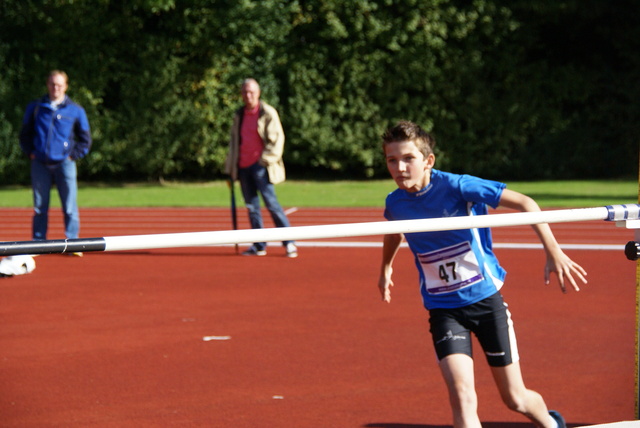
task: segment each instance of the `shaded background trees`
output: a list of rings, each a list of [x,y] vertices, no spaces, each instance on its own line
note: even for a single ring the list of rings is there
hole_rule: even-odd
[[[25,104],[45,92],[44,80],[49,69],[65,69],[70,77],[69,95],[87,109],[95,139],[92,153],[78,164],[82,180],[212,179],[221,177],[232,113],[240,105],[239,84],[244,77],[255,77],[261,83],[264,99],[279,109],[287,135],[285,159],[290,175],[302,178],[324,177],[363,178],[385,174],[379,139],[382,130],[398,119],[412,119],[435,133],[438,140],[438,168],[502,179],[634,177],[637,172],[640,63],[640,1],[622,0],[612,4],[603,0],[514,0],[506,3],[498,0],[355,0],[347,2],[336,0],[192,0],[188,2],[173,0],[6,0],[0,4],[0,158],[0,183],[28,183],[28,168],[16,141]]]

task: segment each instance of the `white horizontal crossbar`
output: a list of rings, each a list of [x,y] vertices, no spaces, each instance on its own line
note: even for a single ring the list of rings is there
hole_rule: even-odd
[[[293,227],[162,234],[136,235],[50,241],[4,242],[0,244],[0,255],[63,253],[83,251],[114,251],[205,246],[262,242],[268,242],[380,235],[402,233],[428,232],[463,229],[497,227],[596,220],[620,221],[640,218],[640,204],[557,210],[533,212],[451,217],[429,219],[338,224]]]
[[[478,216],[468,216],[413,220],[372,222],[277,228],[167,234],[111,237],[106,238],[106,251],[213,245],[239,243],[265,242],[327,238],[334,238],[434,231],[524,225],[546,223],[571,222],[589,220],[604,220],[610,218],[610,210],[606,207],[590,208],[486,215]]]

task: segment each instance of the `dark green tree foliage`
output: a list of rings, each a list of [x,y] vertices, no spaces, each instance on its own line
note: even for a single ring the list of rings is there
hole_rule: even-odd
[[[379,135],[397,119],[412,119],[437,134],[439,168],[502,179],[616,177],[633,175],[637,166],[639,38],[639,2],[622,0],[614,6],[600,0],[525,1],[463,0],[288,0],[189,0],[6,0],[0,3],[0,150],[0,183],[28,183],[28,166],[18,147],[17,137],[25,105],[45,92],[44,80],[49,69],[62,68],[70,75],[69,95],[87,109],[95,139],[92,153],[79,164],[81,177],[88,180],[212,179],[221,176],[233,111],[240,106],[239,85],[243,78],[255,77],[262,85],[263,99],[279,109],[287,136],[285,159],[291,175],[361,178],[385,174]]]
[[[530,148],[521,158],[524,171],[537,177],[594,177],[637,176],[637,167],[640,127],[640,105],[637,101],[640,95],[640,17],[640,3],[634,0],[623,0],[613,3],[597,0],[577,0],[557,2],[530,2],[522,0],[513,6],[517,19],[528,23],[521,26],[513,40],[523,47],[521,72],[526,82],[536,82],[522,86],[534,87],[538,113],[537,129],[527,135]]]

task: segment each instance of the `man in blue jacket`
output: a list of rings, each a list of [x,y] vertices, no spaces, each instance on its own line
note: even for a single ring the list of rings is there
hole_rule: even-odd
[[[45,240],[47,234],[49,202],[51,186],[55,183],[61,200],[65,226],[65,234],[68,239],[78,238],[79,230],[79,212],[77,202],[77,175],[76,160],[86,156],[92,143],[89,123],[84,109],[69,98],[66,94],[68,86],[68,75],[63,71],[55,70],[50,72],[47,81],[48,94],[28,105],[24,116],[20,133],[20,144],[23,151],[31,160],[31,176],[33,191],[34,211],[32,235],[33,240]],[[81,252],[75,255],[81,256]]]

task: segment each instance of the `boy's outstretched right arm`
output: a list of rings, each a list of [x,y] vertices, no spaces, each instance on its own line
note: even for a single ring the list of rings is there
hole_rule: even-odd
[[[390,288],[394,285],[391,278],[392,274],[392,267],[393,261],[403,240],[403,234],[389,234],[384,236],[383,245],[381,269],[378,285],[383,301],[389,303],[391,299],[390,292]]]

